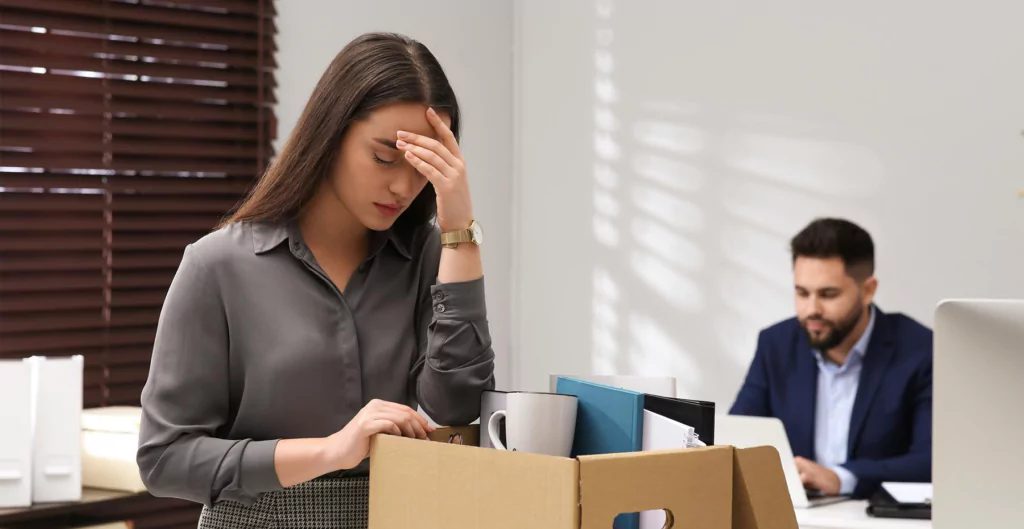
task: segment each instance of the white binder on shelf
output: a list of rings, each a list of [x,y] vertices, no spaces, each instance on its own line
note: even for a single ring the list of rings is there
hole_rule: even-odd
[[[33,357],[27,360],[34,364],[32,401],[34,410],[34,423],[32,498],[33,503],[80,501],[81,497],[81,448],[80,441],[83,382],[83,356],[77,355],[70,357]]]
[[[23,360],[0,360],[0,431],[4,432],[0,436],[0,508],[29,507],[32,500],[32,428],[31,393],[31,364]]]

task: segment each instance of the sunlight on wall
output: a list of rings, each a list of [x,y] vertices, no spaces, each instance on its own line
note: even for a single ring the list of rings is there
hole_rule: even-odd
[[[766,324],[764,314],[784,313],[792,302],[787,240],[806,219],[808,204],[825,208],[829,202],[818,198],[827,182],[816,178],[818,172],[829,171],[837,182],[847,182],[851,170],[866,174],[867,193],[881,175],[880,164],[861,149],[838,143],[817,142],[756,132],[756,127],[778,122],[780,118],[765,114],[753,121],[734,118],[741,132],[711,132],[702,126],[711,110],[706,104],[678,99],[649,98],[617,83],[614,76],[621,65],[615,55],[614,1],[595,1],[594,100],[593,234],[595,243],[591,361],[594,374],[676,376],[679,395],[696,398],[732,396],[735,388],[709,387],[730,372],[733,379],[747,367],[757,329]],[[831,185],[829,192],[858,192]],[[707,209],[717,202],[725,207]],[[725,410],[730,402],[718,403]]]
[[[663,120],[664,115],[653,109],[644,117],[617,111],[633,102],[614,79],[617,63],[614,54],[615,35],[613,17],[616,7],[612,0],[597,0],[594,61],[594,154],[593,231],[595,239],[593,305],[593,337],[592,364],[594,374],[653,375],[671,374],[685,391],[699,391],[701,372],[691,353],[672,337],[672,320],[681,314],[698,313],[705,307],[705,292],[690,275],[705,267],[705,255],[700,246],[683,234],[698,233],[706,229],[706,216],[688,195],[701,191],[707,184],[705,174],[687,159],[706,150],[707,135],[695,126]],[[668,311],[648,312],[654,299]],[[695,110],[675,105],[676,112]]]
[[[608,247],[616,247],[619,242],[619,231],[613,219],[619,215],[620,205],[614,191],[619,187],[619,177],[605,161],[597,161],[594,166],[594,178],[595,182],[594,199],[595,214],[593,220],[593,230],[595,239],[601,244]]]
[[[633,205],[648,215],[672,227],[685,231],[701,231],[704,227],[704,216],[701,210],[693,203],[680,198],[675,194],[653,186],[638,184],[634,184],[632,194]]]
[[[784,296],[788,298],[792,285],[788,240],[783,236],[767,232],[754,225],[731,223],[721,228],[720,248],[725,260],[771,286],[781,289]]]
[[[673,191],[692,192],[701,190],[705,185],[705,177],[703,173],[694,167],[668,157],[656,154],[646,153],[640,153],[632,156],[632,167],[636,174],[645,178],[651,182],[662,186]]]
[[[618,342],[616,334],[619,330],[619,318],[617,308],[621,297],[618,286],[607,270],[598,267],[594,269],[593,280],[593,311],[592,340],[593,348],[592,359],[594,374],[615,373],[615,367],[618,351]]]
[[[687,155],[697,154],[705,148],[707,140],[704,133],[694,128],[672,123],[645,121],[637,124],[634,128],[634,137],[643,145],[668,151],[674,154]]]
[[[762,134],[745,133],[731,136],[724,139],[723,156],[734,167],[755,175],[767,177],[781,183],[827,195],[849,198],[869,196],[878,190],[884,177],[884,167],[881,160],[871,151],[860,146],[837,141],[823,141],[819,139],[774,136]]]
[[[660,259],[646,252],[637,251],[630,254],[629,259],[632,270],[641,281],[656,295],[661,297],[666,303],[675,308],[687,312],[699,312],[703,307],[703,295],[699,286],[691,279],[680,273]],[[643,292],[637,292],[637,297],[641,299],[645,297]]]
[[[782,187],[759,180],[749,180],[750,176],[743,178],[731,178],[724,182],[723,206],[729,213],[742,220],[763,230],[769,231],[782,238],[783,245],[808,222],[808,215],[814,212],[830,212],[836,215],[844,215],[857,220],[859,224],[874,225],[877,216],[866,207],[852,208],[836,199],[826,200],[808,191]]]
[[[753,325],[765,326],[765,322],[763,316],[765,309],[773,307],[778,310],[784,311],[789,310],[792,305],[791,298],[792,287],[770,283],[750,273],[748,268],[734,266],[727,266],[718,271],[720,278],[718,285],[718,290],[725,305],[739,316],[739,323],[744,326]],[[748,357],[753,351],[747,351]]]
[[[672,376],[676,378],[678,395],[690,395],[699,390],[701,382],[699,366],[693,361],[694,355],[690,352],[684,350],[670,334],[655,319],[641,313],[635,312],[630,315],[628,324],[630,341],[628,363],[630,374],[645,376]]]
[[[595,186],[593,196],[594,205],[593,226],[594,239],[598,246],[595,250],[595,264],[602,262],[597,253],[618,247],[621,240],[619,226],[623,225],[621,204],[618,197],[621,192],[620,179],[613,166],[622,156],[621,148],[613,136],[620,126],[612,107],[618,99],[617,90],[611,78],[614,68],[614,58],[609,49],[614,37],[611,28],[606,26],[612,15],[613,5],[610,0],[597,1],[596,10],[595,48],[594,63],[595,70],[594,87],[595,104],[594,113],[594,148],[596,159],[593,172]],[[619,345],[621,296],[619,286],[609,270],[598,265],[593,270],[593,309],[591,362],[593,373],[618,373]]]
[[[704,266],[704,255],[701,249],[691,241],[676,234],[664,225],[651,219],[640,217],[633,220],[631,228],[631,234],[637,244],[647,251],[670,264],[689,272],[697,271]]]

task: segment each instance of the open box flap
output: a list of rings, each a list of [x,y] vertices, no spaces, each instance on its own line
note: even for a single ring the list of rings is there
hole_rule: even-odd
[[[554,529],[576,529],[578,525],[578,501],[579,481],[577,460],[410,439],[378,434],[371,443],[370,470],[370,529],[416,528],[421,529],[449,529],[455,527],[483,527],[499,529],[547,528]]]
[[[615,516],[625,513],[668,508],[675,520],[674,527],[678,529],[693,527],[731,528],[732,506],[732,483],[733,447],[709,447],[683,450],[640,452],[589,456],[580,456],[581,529],[611,529]]]
[[[798,525],[782,467],[778,451],[771,445],[735,450],[733,469],[733,529],[797,529]]]

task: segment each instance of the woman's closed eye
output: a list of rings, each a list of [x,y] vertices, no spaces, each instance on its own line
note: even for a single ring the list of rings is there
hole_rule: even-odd
[[[384,159],[379,156],[374,152],[373,158],[375,163],[384,166],[390,166],[397,162],[395,160],[390,160]]]

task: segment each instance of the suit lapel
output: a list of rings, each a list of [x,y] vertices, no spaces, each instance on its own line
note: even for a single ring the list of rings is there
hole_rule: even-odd
[[[887,368],[895,354],[895,341],[886,316],[881,310],[876,307],[875,324],[863,361],[863,366],[853,407],[848,440],[848,457],[852,457],[856,451],[861,437],[868,412],[879,390]]]
[[[795,381],[792,385],[794,408],[798,414],[794,423],[796,427],[791,441],[794,445],[794,455],[801,455],[811,459],[815,457],[814,446],[817,388],[818,367],[813,353],[803,331],[799,329],[796,344],[796,358]]]

